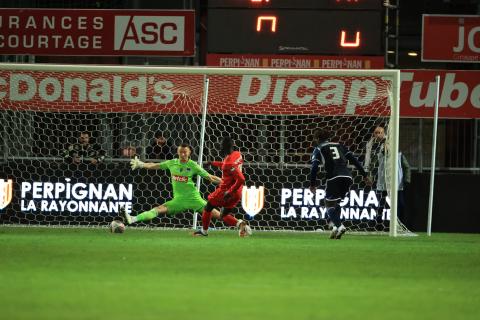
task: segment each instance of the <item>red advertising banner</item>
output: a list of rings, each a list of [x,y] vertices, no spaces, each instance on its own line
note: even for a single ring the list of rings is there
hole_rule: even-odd
[[[401,92],[400,113],[402,117],[418,117],[433,118],[434,113],[435,93],[435,76],[440,75],[439,113],[439,117],[444,118],[480,118],[480,71],[440,70],[402,70],[401,75]]]
[[[480,62],[480,16],[464,15],[423,15],[422,50],[422,61],[443,62],[455,62],[476,63]]]
[[[0,109],[8,109],[46,111],[137,112],[180,113],[201,113],[204,80],[203,75],[179,74],[156,74],[65,72],[14,72],[0,71]],[[305,76],[280,77],[272,75],[241,75],[237,76],[209,75],[208,113],[271,114],[319,114],[330,115],[343,114],[374,115],[385,114],[389,111],[387,95],[388,81],[375,77],[364,77],[360,80],[352,77],[341,78],[329,76],[309,77]]]
[[[38,9],[0,9],[0,54],[13,55],[70,55],[79,56],[83,55],[96,56],[140,55],[169,56],[193,56],[195,48],[195,27],[193,10],[126,10]]]
[[[308,68],[331,69],[384,69],[384,56],[325,56],[303,55],[275,55],[253,54],[207,54],[207,66],[232,67],[248,67],[291,68]]]
[[[165,113],[201,113],[204,75],[178,74],[148,74],[69,72],[0,71],[0,109],[29,110],[53,112],[142,112]],[[210,75],[209,80],[208,113],[266,114],[299,114],[385,116],[389,111],[387,95],[389,84],[386,80],[370,76],[361,78],[322,76],[298,76],[248,75],[238,76]],[[401,74],[401,88],[400,113],[402,117],[432,117],[435,99],[435,76],[439,74],[441,78],[439,112],[441,118],[480,118],[480,71],[432,70],[403,70]]]
[[[186,113],[200,113],[204,81],[203,75],[197,75],[185,74],[181,75],[161,74],[156,75],[128,73],[67,72],[18,72],[0,71],[0,109],[30,110],[52,112],[127,112]]]

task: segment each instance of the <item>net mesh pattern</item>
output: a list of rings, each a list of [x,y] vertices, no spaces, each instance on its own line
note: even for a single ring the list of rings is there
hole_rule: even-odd
[[[383,77],[367,76],[281,75],[225,75],[88,72],[63,72],[60,65],[58,71],[0,71],[0,116],[2,123],[0,186],[3,198],[0,204],[0,223],[66,225],[106,225],[117,215],[121,205],[135,215],[172,198],[169,173],[159,170],[130,170],[130,158],[137,156],[145,161],[160,161],[174,156],[179,143],[188,142],[193,148],[192,158],[197,162],[199,154],[203,152],[202,162],[220,160],[219,143],[222,137],[231,135],[244,158],[243,170],[247,180],[244,198],[257,199],[259,187],[264,187],[264,200],[244,201],[237,207],[237,216],[247,218],[254,229],[279,230],[323,230],[327,228],[322,186],[314,196],[308,189],[313,129],[328,128],[335,134],[335,140],[345,145],[362,161],[367,143],[376,125],[389,126],[392,81]],[[352,167],[354,182],[351,192],[342,203],[342,217],[349,230],[368,231],[388,231],[388,206],[383,214],[378,193],[366,187],[359,173]],[[186,212],[173,216],[156,218],[147,226],[191,228],[194,212]],[[203,180],[199,189],[205,198],[216,187]],[[155,137],[162,135],[166,141],[164,148],[158,147]],[[211,174],[222,175],[218,169],[205,167]],[[88,135],[88,147],[81,144],[84,134]],[[215,228],[223,228],[222,222],[213,222]],[[325,186],[325,178],[322,172],[318,178]],[[202,111],[206,112],[203,123]]]

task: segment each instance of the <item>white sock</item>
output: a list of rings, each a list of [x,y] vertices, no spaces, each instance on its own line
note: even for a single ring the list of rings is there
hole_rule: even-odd
[[[236,227],[238,228],[243,221],[244,220],[240,219],[237,221]]]
[[[133,223],[137,222],[137,216],[131,216],[131,222]]]

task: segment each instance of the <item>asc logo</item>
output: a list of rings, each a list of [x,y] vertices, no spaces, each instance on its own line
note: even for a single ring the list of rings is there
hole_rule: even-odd
[[[13,182],[11,179],[5,180],[4,179],[0,179],[0,210],[1,210],[8,206],[10,203],[12,199],[13,190]]]
[[[183,51],[184,47],[185,17],[179,16],[115,16],[115,30],[114,49],[120,51],[124,50],[127,51],[139,50],[150,51]]]

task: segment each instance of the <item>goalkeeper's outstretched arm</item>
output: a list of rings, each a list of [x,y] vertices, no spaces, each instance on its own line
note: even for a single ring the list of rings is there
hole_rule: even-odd
[[[160,165],[159,163],[149,162],[143,162],[136,157],[130,161],[131,168],[132,170],[139,169],[160,169]]]

